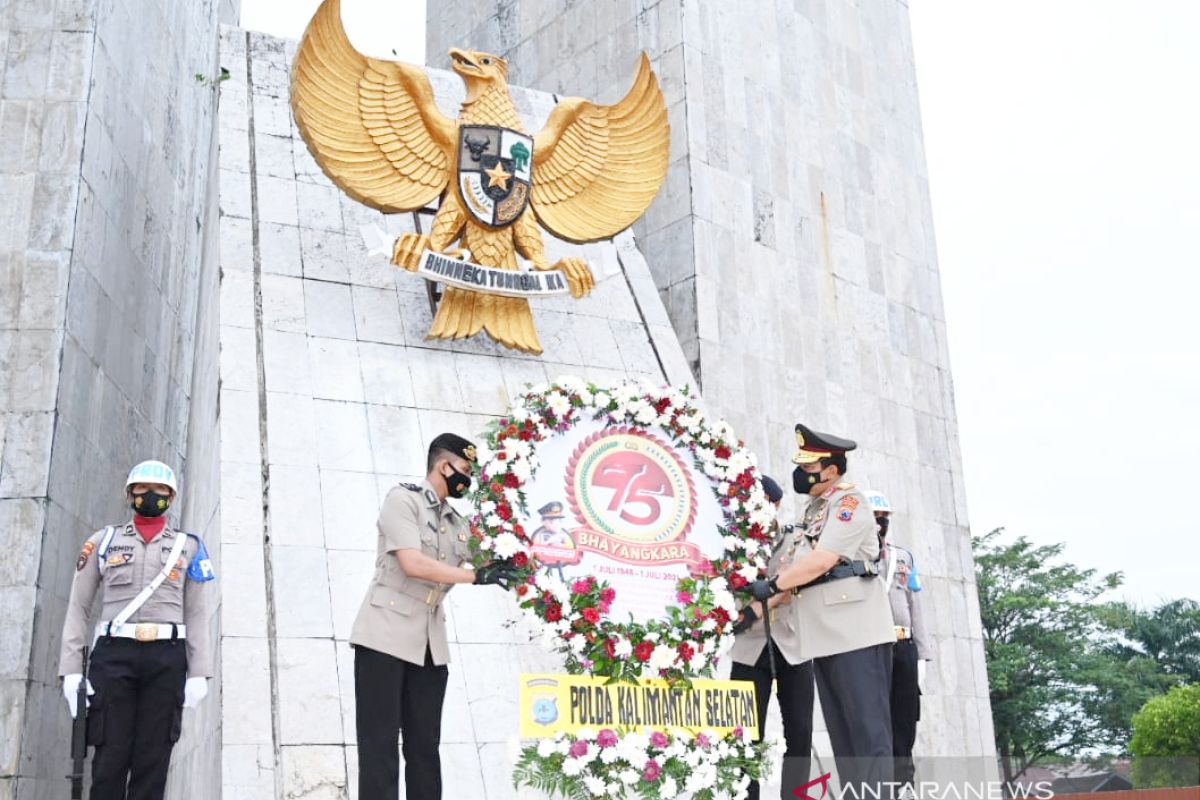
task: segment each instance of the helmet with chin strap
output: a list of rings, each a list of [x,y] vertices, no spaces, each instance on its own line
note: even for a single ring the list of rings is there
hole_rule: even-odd
[[[133,467],[128,476],[125,486],[127,490],[132,486],[138,484],[157,484],[169,487],[173,493],[178,493],[178,482],[175,471],[163,462],[155,460],[146,460]]]

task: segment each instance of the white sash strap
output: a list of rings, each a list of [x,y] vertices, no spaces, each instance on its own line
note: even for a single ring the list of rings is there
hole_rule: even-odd
[[[123,626],[129,619],[152,595],[167,577],[179,559],[186,543],[187,534],[182,532],[176,532],[177,540],[172,548],[167,562],[155,578],[115,616],[111,623],[115,627]]]

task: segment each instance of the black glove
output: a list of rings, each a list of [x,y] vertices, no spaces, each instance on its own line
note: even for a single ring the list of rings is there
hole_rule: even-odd
[[[732,629],[732,631],[736,636],[750,629],[760,618],[753,605],[743,609]]]
[[[507,590],[510,585],[518,581],[520,577],[519,569],[507,560],[502,560],[479,567],[475,571],[474,585],[488,585],[493,584],[498,585]]]
[[[746,585],[741,591],[750,595],[756,600],[765,602],[771,597],[781,591],[777,585],[776,578],[768,579],[760,579]]]

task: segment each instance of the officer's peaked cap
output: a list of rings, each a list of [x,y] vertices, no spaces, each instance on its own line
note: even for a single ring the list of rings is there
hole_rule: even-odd
[[[770,502],[777,503],[781,501],[783,497],[783,491],[777,482],[769,476],[763,475],[761,478],[761,483],[765,494]]]
[[[797,424],[795,428],[798,450],[793,459],[793,463],[800,464],[813,463],[836,454],[843,454],[857,448],[857,442],[828,434],[814,431],[802,424]]]
[[[544,505],[538,509],[538,514],[544,518],[562,518],[565,516],[563,504],[561,502],[553,501]]]
[[[430,455],[439,450],[446,450],[472,463],[477,462],[477,454],[475,445],[470,441],[456,434],[450,433],[443,433],[436,437],[430,445],[429,451]]]

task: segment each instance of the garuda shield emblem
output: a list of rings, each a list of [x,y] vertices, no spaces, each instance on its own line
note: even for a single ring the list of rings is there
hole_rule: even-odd
[[[471,125],[463,125],[460,129],[460,148],[458,164],[458,189],[463,203],[477,220],[492,227],[505,227],[518,219],[527,206],[532,186],[531,174],[533,138],[517,131],[499,127]]]
[[[393,243],[392,263],[416,273],[437,254],[441,262],[470,253],[460,270],[472,275],[474,286],[447,282],[428,336],[448,340],[485,332],[504,346],[537,354],[542,351],[526,295],[504,296],[488,287],[543,283],[539,272],[558,271],[544,282],[566,285],[577,298],[589,293],[595,281],[585,261],[571,256],[552,264],[545,254],[541,228],[575,243],[609,239],[638,220],[658,192],[668,167],[669,129],[663,95],[644,53],[628,95],[612,105],[599,105],[580,98],[562,98],[537,134],[527,133],[509,92],[507,62],[494,54],[454,48],[450,52],[453,70],[464,80],[466,94],[457,118],[446,117],[436,104],[429,79],[419,67],[364,56],[353,47],[342,28],[339,0],[323,0],[300,43],[292,68],[291,103],[297,126],[318,164],[337,186],[356,200],[387,213],[417,211],[440,199],[430,231],[404,234]]]

